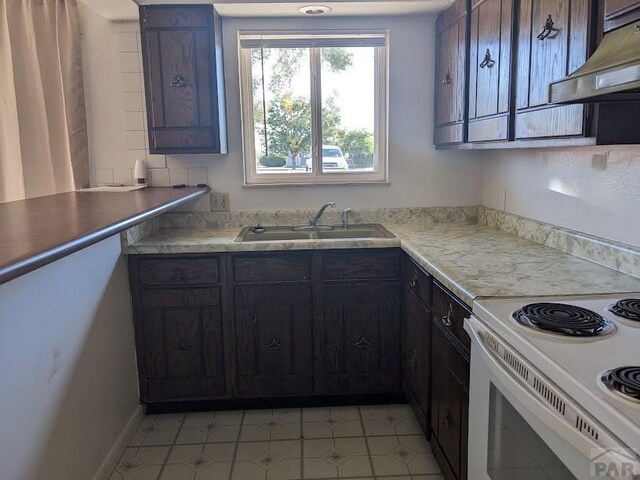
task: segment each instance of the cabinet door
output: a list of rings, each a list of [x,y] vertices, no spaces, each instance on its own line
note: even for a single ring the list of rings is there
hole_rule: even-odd
[[[468,138],[468,142],[479,142],[509,139],[509,119],[511,88],[511,52],[513,17],[513,0],[474,0],[470,17],[470,44]]]
[[[556,0],[522,0],[520,8],[517,65],[517,103],[515,133],[516,139],[525,139],[582,136],[588,135],[585,118],[586,106],[582,104],[556,106],[548,104],[549,94],[549,84],[568,75],[584,64],[588,54],[591,17],[591,0],[569,0],[560,2]]]
[[[371,393],[381,392],[388,393],[400,391],[400,304],[399,286],[395,285],[353,284],[338,284],[322,286],[322,306],[321,333],[315,345],[320,359],[321,391],[330,394]]]
[[[313,391],[311,286],[307,285],[281,285],[279,286],[244,286],[236,288],[235,299],[237,383],[238,393],[242,396],[285,396],[308,395]]]
[[[435,322],[432,331],[432,376],[431,425],[433,435],[443,455],[446,459],[447,465],[442,467],[443,471],[451,471],[457,480],[466,479],[467,461],[467,438],[469,362],[453,344],[451,339],[444,332]]]
[[[145,378],[146,390],[143,394],[144,400],[150,401],[220,397],[225,393],[223,349],[224,344],[221,315],[219,308],[171,308],[169,309],[143,309],[141,316],[141,335],[144,361],[141,367]]]
[[[605,0],[604,25],[604,31],[606,32],[627,25],[632,22],[640,20],[640,1],[634,0]]]
[[[151,153],[226,153],[226,138],[224,112],[224,90],[222,72],[220,21],[211,5],[150,5],[140,7],[142,46],[148,119],[149,145]]]
[[[436,51],[437,63],[435,85],[435,132],[434,144],[439,145],[461,143],[465,141],[464,123],[465,117],[465,95],[467,44],[467,0],[458,0],[437,18],[437,42]]]
[[[427,433],[429,424],[428,419],[430,410],[429,401],[430,379],[430,341],[431,315],[429,310],[422,302],[415,292],[405,288],[403,311],[404,321],[404,337],[405,341],[404,354],[405,375],[403,377],[404,389],[409,400],[423,429]]]

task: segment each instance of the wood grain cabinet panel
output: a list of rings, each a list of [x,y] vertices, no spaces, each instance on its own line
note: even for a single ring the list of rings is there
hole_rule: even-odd
[[[321,392],[327,394],[378,393],[391,393],[400,391],[400,297],[398,285],[352,284],[326,285],[322,287],[322,298],[320,327],[317,331],[316,348],[320,361],[318,368],[320,375]]]
[[[465,122],[467,67],[467,0],[458,0],[437,19],[435,98],[435,121],[434,144],[441,145],[461,143],[465,141]]]
[[[235,317],[237,380],[238,394],[247,397],[261,397],[307,395],[313,393],[313,351],[311,289],[309,285],[238,286],[235,291]]]
[[[211,5],[140,5],[141,30],[150,153],[227,153],[224,89],[222,69],[222,43],[220,19]]]
[[[403,299],[403,331],[402,336],[404,340],[403,357],[403,389],[425,434],[429,432],[430,399],[431,359],[431,313],[428,306],[424,304],[419,296],[410,288],[405,288]]]
[[[587,113],[587,105],[549,105],[549,84],[567,76],[585,63],[588,56],[592,21],[590,0],[569,0],[560,2],[556,0],[520,0],[519,33],[517,43],[518,61],[517,65],[515,139],[526,139],[588,136],[586,117]]]
[[[219,309],[191,309],[146,309],[141,312],[140,332],[143,348],[142,355],[145,375],[143,397],[148,401],[202,398],[221,396],[225,393],[224,379],[223,340],[221,314]]]
[[[513,14],[513,0],[473,0],[470,18],[470,34],[468,142],[483,142],[509,139],[509,118],[511,98],[511,74]]]
[[[435,456],[447,480],[467,480],[467,456],[468,444],[467,440],[468,418],[469,359],[467,350],[459,349],[438,320],[434,318],[432,332],[432,369],[431,414],[432,448]]]

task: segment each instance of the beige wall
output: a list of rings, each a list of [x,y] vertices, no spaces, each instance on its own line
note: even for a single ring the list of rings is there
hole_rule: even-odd
[[[484,162],[483,204],[490,207],[498,207],[499,190],[506,190],[506,211],[640,247],[640,146],[612,146],[608,147],[588,147],[565,149],[519,150],[486,153]]]
[[[390,18],[276,19],[223,19],[225,69],[229,133],[229,154],[221,156],[207,155],[151,157],[153,184],[164,185],[185,181],[192,183],[204,177],[215,191],[229,192],[231,209],[265,209],[314,207],[329,199],[339,202],[339,206],[366,207],[465,205],[481,203],[482,172],[479,156],[469,152],[458,153],[436,152],[432,146],[434,39],[434,22],[432,18],[419,16]],[[238,29],[317,28],[388,28],[390,32],[390,77],[389,140],[390,186],[332,186],[243,188],[242,150],[239,87],[236,38]],[[135,159],[146,156],[140,133],[139,119],[130,111],[136,109],[136,90],[142,91],[141,73],[134,71],[132,38],[139,42],[137,23],[112,24],[84,6],[81,18],[85,27],[83,48],[93,170],[100,181],[128,178]]]
[[[0,286],[0,478],[10,480],[91,480],[138,406],[138,393],[134,347],[131,303],[128,287],[126,259],[120,255],[119,236],[115,236]]]

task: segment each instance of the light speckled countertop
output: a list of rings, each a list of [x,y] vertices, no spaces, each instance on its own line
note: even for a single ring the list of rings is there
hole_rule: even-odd
[[[275,242],[234,242],[240,231],[239,227],[207,229],[166,229],[156,232],[128,247],[126,253],[133,254],[226,252],[400,247],[431,274],[470,306],[477,297],[579,295],[635,292],[640,291],[640,279],[619,272],[557,250],[505,232],[477,224],[453,223],[429,223],[425,224],[384,224],[398,238],[392,239],[352,240],[299,240]]]

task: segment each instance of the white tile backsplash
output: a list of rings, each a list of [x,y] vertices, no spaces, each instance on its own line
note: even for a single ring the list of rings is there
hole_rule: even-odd
[[[109,168],[97,168],[95,171],[95,181],[97,185],[109,184],[114,183],[114,178],[113,169]]]
[[[136,52],[121,52],[120,55],[120,71],[123,72],[137,73],[141,72],[141,63],[140,59],[141,55]]]
[[[152,169],[148,170],[149,183],[153,187],[169,187],[170,185],[169,169],[165,168],[166,169]]]
[[[144,107],[143,94],[142,92],[123,92],[124,106],[125,112],[144,112],[145,111]]]
[[[146,156],[146,160],[147,168],[153,169],[154,168],[167,168],[166,160],[166,156],[159,154],[150,154],[147,152]]]
[[[194,167],[192,168],[188,168],[187,174],[188,182],[188,186],[196,186],[199,184],[208,184],[207,169],[204,167]]]
[[[143,112],[125,112],[125,129],[128,131],[141,131],[146,130],[146,120],[145,116]]]
[[[118,42],[119,52],[140,52],[140,46],[138,40],[138,33],[134,32],[122,32],[122,31],[118,33]]]
[[[144,131],[127,131],[126,136],[127,148],[134,150],[146,150],[146,145],[145,138],[146,136]]]
[[[187,173],[187,168],[169,168],[170,179],[170,183],[173,187],[173,185],[184,184],[188,184]]]
[[[132,93],[141,93],[143,89],[142,88],[141,74],[139,73],[121,72],[121,77],[123,92]]]
[[[133,170],[130,168],[114,168],[113,171],[113,183],[125,185],[133,185]]]

